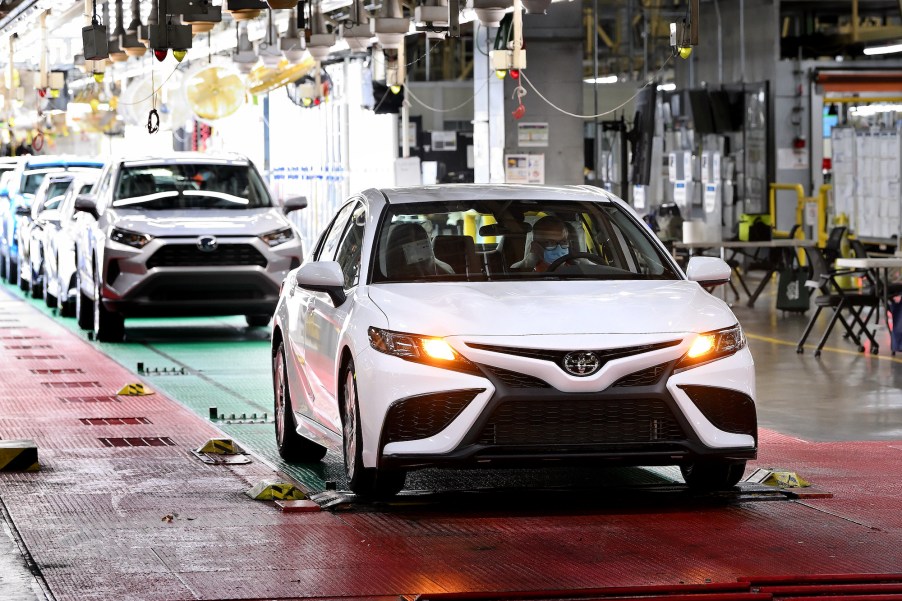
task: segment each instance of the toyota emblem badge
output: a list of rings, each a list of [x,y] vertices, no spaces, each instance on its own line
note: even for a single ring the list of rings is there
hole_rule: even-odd
[[[572,375],[580,377],[585,377],[595,374],[601,367],[601,361],[595,353],[590,351],[575,351],[566,355],[563,360],[563,366],[566,372]]]
[[[199,250],[203,252],[212,252],[216,250],[218,246],[218,242],[216,238],[212,236],[202,236],[197,239],[196,245]]]

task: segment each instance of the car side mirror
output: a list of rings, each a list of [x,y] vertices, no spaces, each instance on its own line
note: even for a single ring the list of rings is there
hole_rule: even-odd
[[[74,205],[74,210],[88,213],[92,215],[96,218],[99,218],[97,207],[96,196],[89,194],[81,194],[76,197]]]
[[[14,213],[18,216],[31,216],[31,207],[24,205],[17,205]]]
[[[324,261],[320,262],[312,262],[303,264],[298,270],[295,277],[297,284],[304,289],[328,293],[335,306],[339,306],[345,302],[346,298],[344,291],[344,275],[339,264],[334,261]]]
[[[703,287],[711,287],[727,283],[731,280],[731,268],[724,260],[714,257],[697,257],[690,257],[686,272],[688,280],[697,282]]]
[[[303,196],[298,196],[289,198],[284,201],[283,209],[285,214],[306,208],[308,205],[307,197]]]

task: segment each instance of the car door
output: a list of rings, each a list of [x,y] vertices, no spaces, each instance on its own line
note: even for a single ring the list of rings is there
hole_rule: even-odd
[[[317,295],[322,294],[302,288],[291,280],[286,302],[288,313],[288,329],[287,336],[289,347],[288,351],[294,359],[291,363],[298,366],[296,370],[289,368],[289,383],[294,396],[294,410],[318,421],[315,409],[315,400],[321,387],[317,380],[316,374],[318,370],[312,368],[310,361],[319,359],[308,355],[308,337],[315,346],[321,333],[316,328],[316,324],[310,321],[310,314],[314,308]],[[353,201],[347,204],[341,209],[322,235],[311,257],[311,261],[332,260],[354,205]]]
[[[313,295],[306,322],[307,332],[316,332],[316,337],[309,336],[305,341],[305,351],[309,358],[308,363],[318,386],[315,390],[314,408],[321,423],[330,424],[335,431],[340,431],[341,425],[337,396],[338,392],[336,374],[341,334],[354,306],[353,290],[358,286],[362,250],[366,221],[366,209],[362,201],[355,204],[339,241],[332,260],[338,262],[344,275],[344,287],[347,300],[339,306],[335,305],[328,294],[318,293]]]

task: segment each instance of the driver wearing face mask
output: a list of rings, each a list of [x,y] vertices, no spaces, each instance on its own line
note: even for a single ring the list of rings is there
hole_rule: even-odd
[[[532,264],[534,271],[543,272],[557,260],[570,254],[570,241],[566,224],[559,218],[552,216],[547,216],[538,220],[533,227],[533,239],[527,259],[527,264]]]

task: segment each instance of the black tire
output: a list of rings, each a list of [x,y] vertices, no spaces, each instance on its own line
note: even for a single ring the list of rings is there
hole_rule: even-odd
[[[3,254],[0,258],[0,279],[5,280],[7,275],[6,262],[6,258]]]
[[[390,470],[364,467],[362,456],[361,431],[355,371],[353,361],[349,361],[343,372],[341,393],[343,398],[342,408],[344,462],[349,489],[361,497],[384,498],[394,496],[403,488],[406,474],[403,470]]]
[[[43,279],[39,273],[35,271],[33,267],[29,266],[31,272],[30,293],[31,297],[37,299],[43,297],[43,291],[44,287],[43,283]]]
[[[16,263],[10,262],[11,277],[11,281],[15,281],[16,285],[24,292],[27,292],[29,289],[29,283],[25,280],[22,277],[21,265],[17,262]]]
[[[50,293],[49,290],[48,280],[46,270],[46,266],[43,270],[42,280],[43,284],[42,289],[42,294],[43,300],[45,304],[48,308],[56,308],[58,304],[58,298]]]
[[[267,314],[256,314],[254,315],[245,315],[246,322],[249,327],[264,327],[268,325],[270,321],[271,316]]]
[[[95,275],[95,280],[93,310],[93,328],[95,340],[103,342],[122,342],[124,338],[124,317],[120,314],[109,311],[103,306],[101,294],[101,283],[97,280]]]
[[[276,441],[279,454],[285,461],[295,463],[314,463],[320,461],[326,454],[326,448],[304,437],[297,432],[297,425],[292,408],[287,373],[284,344],[280,343],[273,360],[274,408]]]
[[[75,302],[75,312],[78,326],[83,330],[91,330],[94,326],[94,321],[93,306],[92,302],[82,290],[81,285],[81,278],[77,274],[76,279],[76,286],[77,290]]]
[[[741,479],[744,473],[746,465],[745,461],[735,462],[717,461],[699,462],[680,466],[683,477],[687,485],[692,489],[698,491],[722,491],[732,489]]]
[[[11,284],[17,284],[17,272],[16,268],[17,266],[12,260],[11,256],[7,254],[4,261],[5,269],[5,276],[7,281]]]

